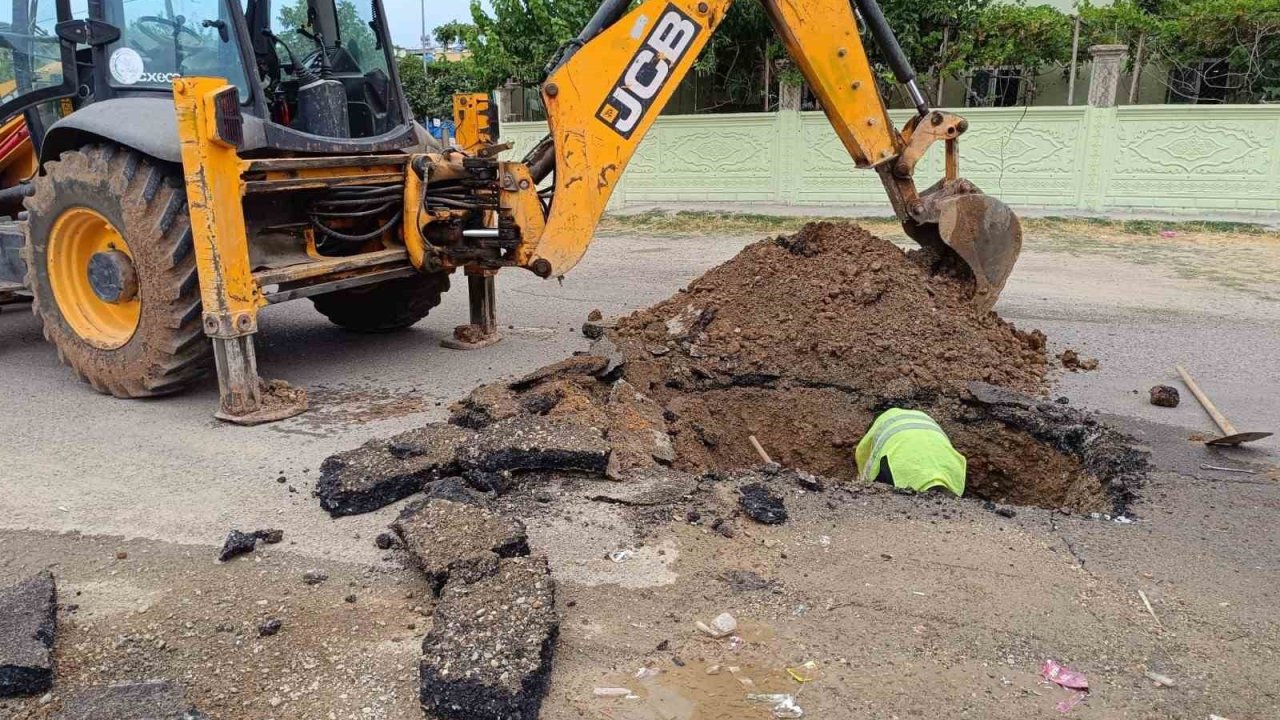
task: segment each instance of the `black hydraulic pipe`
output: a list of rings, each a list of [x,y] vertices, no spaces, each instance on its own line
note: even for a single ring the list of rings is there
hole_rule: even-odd
[[[604,0],[576,38],[569,42],[545,70],[548,75],[563,65],[582,47],[597,35],[618,21],[629,10],[630,0]],[[554,144],[549,134],[529,152],[523,160],[528,167],[534,183],[539,183],[555,169]]]
[[[857,9],[898,82],[902,83],[906,87],[917,110],[922,116],[928,113],[929,106],[916,82],[916,74],[876,0],[854,0]]]
[[[600,5],[576,38],[570,42],[554,61],[547,68],[548,75],[569,60],[579,49],[601,32],[617,22],[627,11],[630,5],[630,0],[604,0]]]

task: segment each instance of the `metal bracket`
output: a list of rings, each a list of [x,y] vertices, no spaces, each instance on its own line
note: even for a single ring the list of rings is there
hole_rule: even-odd
[[[63,41],[68,43],[95,46],[105,45],[117,41],[121,35],[120,29],[114,25],[95,19],[74,19],[60,22],[54,25],[55,34]]]

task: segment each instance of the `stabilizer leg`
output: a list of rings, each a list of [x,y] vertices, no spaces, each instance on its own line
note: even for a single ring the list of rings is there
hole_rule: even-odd
[[[496,313],[496,270],[483,268],[467,268],[468,293],[470,312],[470,324],[456,327],[452,337],[441,341],[442,346],[453,349],[472,350],[495,344],[502,338],[498,331]]]

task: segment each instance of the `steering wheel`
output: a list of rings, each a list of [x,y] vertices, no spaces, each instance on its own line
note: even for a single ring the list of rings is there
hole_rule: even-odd
[[[204,44],[204,39],[200,33],[185,24],[185,17],[179,14],[174,20],[157,16],[141,16],[135,20],[137,29],[150,39],[158,43],[165,44],[176,42],[175,34],[187,35],[199,44]],[[167,32],[150,26],[156,25],[167,28]]]

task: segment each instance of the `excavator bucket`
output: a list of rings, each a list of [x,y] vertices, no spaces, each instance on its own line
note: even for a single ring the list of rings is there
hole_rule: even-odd
[[[979,310],[986,311],[994,306],[1019,256],[1022,244],[1021,224],[1016,214],[1004,203],[983,193],[969,181],[960,179],[937,185],[921,194],[927,221],[922,224],[912,223],[905,227],[909,235],[936,256],[935,269],[960,275],[972,281],[974,288],[973,303]]]

